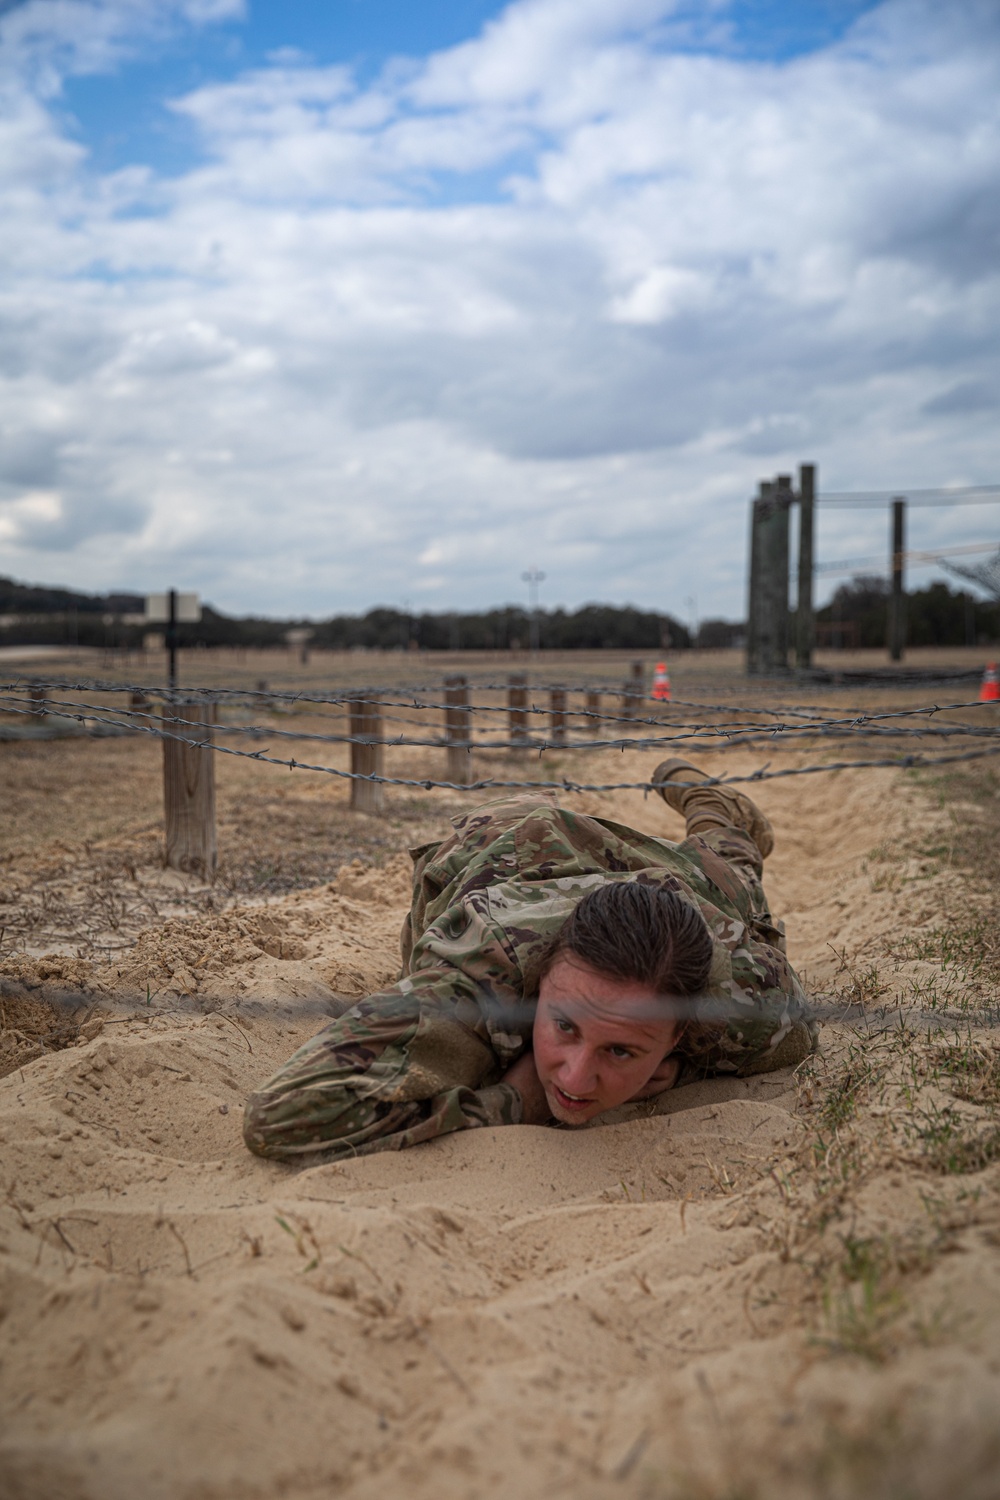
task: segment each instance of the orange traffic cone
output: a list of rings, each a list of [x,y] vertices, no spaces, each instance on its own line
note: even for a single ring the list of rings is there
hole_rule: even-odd
[[[997,664],[993,662],[988,665],[984,673],[979,696],[979,702],[1000,702],[1000,674],[998,674]]]
[[[666,662],[658,662],[655,667],[654,678],[651,695],[653,699],[667,702],[671,701],[671,688]]]

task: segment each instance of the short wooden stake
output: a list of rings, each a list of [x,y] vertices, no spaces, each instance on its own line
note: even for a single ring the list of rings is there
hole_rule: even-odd
[[[214,756],[209,748],[213,739],[212,726],[216,722],[217,705],[203,701],[187,703],[173,699],[164,704],[164,732],[177,738],[163,739],[163,760],[166,860],[168,866],[196,876],[207,882],[214,878],[217,862]],[[190,721],[183,724],[170,722],[175,718]]]
[[[529,744],[527,705],[527,677],[522,674],[513,674],[509,676],[508,699],[509,736],[515,753]]]
[[[601,727],[590,715],[597,714],[601,712],[601,693],[591,690],[586,693],[585,705],[587,716],[584,720],[584,725],[587,731],[592,737],[597,735]]]
[[[631,665],[631,677],[624,690],[622,702],[623,718],[635,718],[639,715],[644,695],[645,669],[643,661],[634,661]]]
[[[469,705],[469,692],[467,678],[463,676],[452,676],[445,680],[447,762],[447,780],[458,785],[467,785],[471,779],[471,711]]]
[[[47,702],[47,690],[43,684],[32,684],[29,688],[29,697],[31,704],[31,712],[41,717],[46,716],[48,711]]]
[[[382,776],[385,750],[382,744],[382,718],[379,706],[363,698],[352,698],[349,705],[351,746],[351,772],[356,777]],[[354,779],[351,783],[350,807],[354,810],[369,813],[382,813],[384,805],[384,787],[379,781]]]
[[[567,697],[565,689],[553,687],[550,691],[551,740],[554,746],[565,746],[567,742],[567,720],[566,703]]]

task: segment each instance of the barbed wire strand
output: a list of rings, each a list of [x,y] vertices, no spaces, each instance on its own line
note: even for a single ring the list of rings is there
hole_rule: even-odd
[[[832,720],[809,726],[771,725],[749,733],[718,726],[676,726],[679,732],[655,736],[616,736],[612,739],[560,740],[530,736],[524,739],[467,739],[442,735],[424,738],[370,734],[324,734],[259,725],[214,724],[217,733],[330,744],[355,744],[434,749],[569,751],[647,749],[690,743],[722,740],[713,750],[763,743],[777,746],[787,740],[813,741],[825,739],[974,738],[1000,739],[1000,726],[964,725],[926,725],[918,728],[886,727],[867,720]],[[201,728],[201,722],[179,715],[164,715],[137,708],[109,711],[106,705],[49,698],[44,709],[27,697],[0,694],[0,706],[20,715],[106,722],[99,716],[111,712],[125,713],[131,729],[146,727],[141,721],[192,729]]]
[[[340,1014],[323,998],[312,996],[277,995],[265,1001],[233,996],[225,1000],[194,995],[160,996],[141,992],[61,987],[49,983],[45,987],[45,1003],[73,1018],[84,1010],[88,1019],[96,1012],[104,1016],[117,1014],[121,1021],[153,1022],[178,1015],[210,1017],[224,1012],[223,1007],[232,1005],[238,1014],[258,1020],[285,1020],[298,1013],[312,1018]],[[953,1029],[956,1025],[989,1028],[1000,1025],[1000,1009],[989,1000],[973,1013],[957,1006],[928,1009],[915,1004],[869,1007],[833,992],[812,994],[803,1009],[803,1020],[852,1022],[876,1030],[880,1021],[886,1029],[915,1020],[921,1029]],[[746,1018],[746,1009],[717,996],[710,999],[678,998],[672,1004],[678,1016],[701,1022],[723,1023]],[[480,988],[479,1004],[485,1016],[502,1018],[505,1023],[530,1023],[534,1019],[535,1005],[531,998],[509,1003],[499,1003],[494,992],[484,986]]]
[[[263,750],[250,752],[219,744],[207,739],[192,739],[147,725],[134,726],[107,718],[95,721],[136,730],[159,739],[172,740],[194,748],[280,766],[292,770],[303,770],[332,776],[339,779],[430,790],[439,789],[461,792],[494,789],[550,790],[574,793],[628,790],[654,791],[665,785],[682,787],[739,785],[797,776],[863,768],[911,769],[972,761],[1000,753],[1000,746],[943,756],[904,755],[900,757],[834,762],[770,771],[767,764],[749,775],[706,778],[695,783],[677,779],[662,783],[646,781],[591,783],[576,782],[565,777],[558,780],[541,780],[482,778],[465,784],[430,778],[405,778],[345,771],[338,768],[271,756]],[[215,726],[201,726],[207,730]]]
[[[873,713],[870,709],[852,709],[837,716],[811,720],[812,724],[863,726],[891,719],[934,716],[940,713],[989,709],[993,704],[976,699],[960,702],[916,706]],[[386,707],[384,700],[376,697],[363,697],[352,690],[319,696],[299,694],[282,695],[282,701],[311,703],[349,708],[352,704],[371,708]],[[654,717],[636,713],[611,715],[594,710],[566,708],[567,717],[582,718],[599,722],[665,728],[663,709]],[[119,687],[84,683],[49,683],[48,686],[76,692],[124,692],[172,702],[163,689],[131,685]],[[670,706],[698,708],[711,712],[801,716],[801,711],[792,708],[752,709],[722,704],[702,704],[685,700],[674,700]],[[278,696],[268,693],[249,693],[245,690],[214,687],[186,690],[179,697],[198,695],[197,701],[219,701],[224,698],[247,696],[266,699]],[[511,707],[464,703],[460,705],[438,702],[413,705],[424,710],[447,712],[456,708],[470,714],[509,714]],[[515,705],[515,711],[537,716],[551,716],[552,705]],[[46,685],[23,679],[12,683],[0,683],[0,693],[12,693],[17,688]],[[737,732],[765,727],[740,720],[728,724]],[[389,721],[422,725],[422,720],[399,720],[388,714],[382,714]],[[707,726],[679,724],[672,727],[700,729]],[[809,709],[809,713],[819,713],[819,705]]]
[[[395,708],[401,705],[388,695],[399,690],[371,687],[331,689],[328,693],[248,689],[222,686],[197,686],[178,690],[173,695],[160,684],[110,683],[93,680],[78,682],[22,676],[12,682],[0,683],[0,690],[47,685],[60,690],[139,694],[166,701],[194,697],[215,700],[239,698],[294,704],[307,703],[348,708],[352,705]],[[678,707],[733,714],[808,717],[829,713],[829,705],[743,705],[682,699],[658,700],[650,692],[632,693],[626,684],[603,692],[636,703],[655,703],[659,711],[657,717],[642,720],[634,713],[616,715],[579,707],[565,710],[575,716],[622,722],[662,723],[664,713]],[[840,709],[842,717],[891,717],[928,714],[982,706],[979,699],[891,710],[875,716],[866,708]],[[468,703],[456,704],[438,699],[419,701],[416,695],[406,692],[416,710],[448,711],[457,708],[488,714],[507,714],[511,706]],[[543,715],[551,712],[551,705],[526,704],[516,706],[524,713]],[[473,683],[468,688],[483,691],[509,692],[511,683],[484,685]],[[585,693],[593,690],[589,685],[556,685],[565,692]],[[525,683],[524,692],[547,692],[553,688]],[[399,722],[421,722],[406,718]]]

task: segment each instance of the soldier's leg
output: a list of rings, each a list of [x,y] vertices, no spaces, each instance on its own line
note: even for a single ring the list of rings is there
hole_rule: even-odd
[[[784,926],[772,917],[762,885],[763,860],[773,850],[774,836],[770,822],[749,796],[733,787],[701,785],[709,776],[683,760],[670,760],[657,767],[652,776],[667,803],[686,818],[686,842],[700,867],[731,899],[747,903],[754,948],[733,965],[734,999],[740,995],[739,1013],[723,1033],[711,1026],[695,1027],[690,1035],[689,1077],[720,1071],[750,1074],[798,1064],[815,1049],[818,1029],[808,1014],[804,992],[786,957]]]
[[[685,817],[687,840],[697,840],[698,861],[704,863],[702,852],[706,847],[733,873],[729,876],[714,863],[706,872],[733,899],[738,899],[741,892],[749,899],[749,912],[755,922],[771,929],[773,936],[769,940],[784,947],[783,929],[773,921],[762,883],[763,860],[774,848],[774,834],[770,822],[749,796],[734,787],[703,785],[709,776],[686,761],[675,759],[666,761],[657,767],[651,778],[666,803]]]
[[[651,779],[668,805],[685,815],[688,836],[696,834],[704,836],[716,828],[736,828],[749,836],[762,860],[772,852],[774,845],[773,829],[770,822],[748,795],[732,786],[707,784],[713,779],[708,774],[682,759],[671,759],[660,764],[654,771]]]
[[[370,997],[320,1031],[247,1100],[243,1134],[249,1149],[262,1156],[299,1159],[317,1154],[353,1155],[379,1149],[395,1149],[473,1125],[515,1123],[516,1102],[504,1086],[492,1087],[499,1070],[492,1050],[466,1025],[443,1014],[429,1015],[416,994],[395,992]]]

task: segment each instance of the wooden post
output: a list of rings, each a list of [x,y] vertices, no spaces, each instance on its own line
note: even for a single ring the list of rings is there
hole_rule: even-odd
[[[600,714],[601,708],[601,693],[587,693],[586,698],[586,711],[590,714]],[[596,735],[600,729],[600,721],[595,718],[587,718],[586,723],[586,731],[591,735]]]
[[[379,742],[382,737],[382,719],[379,707],[365,698],[359,697],[350,699],[351,771],[355,776],[364,777],[383,775],[384,746]],[[381,813],[384,805],[384,788],[380,782],[368,780],[351,780],[350,806],[354,810],[370,813]]]
[[[31,705],[31,713],[41,717],[46,716],[48,711],[47,704],[47,693],[45,685],[36,683],[29,686],[29,698]]]
[[[523,674],[511,674],[508,679],[508,704],[509,736],[515,751],[528,746],[527,688],[527,677]]]
[[[550,691],[550,704],[551,738],[554,746],[565,746],[567,742],[567,722],[566,701],[567,697],[565,689],[553,687]]]
[[[165,639],[168,658],[168,695],[172,697],[176,691],[177,683],[177,591],[171,588],[168,593],[168,619],[165,635]]]
[[[760,541],[762,508],[765,498],[765,481],[760,481],[759,494],[751,503],[750,518],[747,622],[746,663],[748,674],[757,674],[761,669],[760,632],[762,608],[761,551]]]
[[[166,864],[208,882],[214,878],[217,862],[214,756],[211,750],[198,747],[212,744],[212,726],[216,721],[217,705],[201,700],[189,703],[174,698],[164,705],[164,732],[177,738],[163,738],[163,752]],[[187,725],[169,722],[175,718],[187,720]]]
[[[769,573],[771,596],[770,608],[773,620],[774,658],[773,669],[783,673],[789,669],[790,628],[789,595],[790,567],[790,514],[794,496],[791,475],[778,475],[775,484],[775,501],[777,509],[768,534],[771,546],[771,563]]]
[[[796,663],[799,670],[811,669],[815,634],[813,603],[813,554],[815,486],[816,467],[812,464],[801,464],[799,472],[799,544],[796,631]]]
[[[638,717],[640,712],[644,695],[644,686],[645,670],[643,661],[633,661],[631,665],[631,677],[624,690],[622,702],[623,717],[628,718]]]
[[[447,780],[458,785],[467,785],[471,778],[471,711],[469,707],[469,693],[467,677],[459,675],[447,678],[445,682],[447,758]]]
[[[788,668],[788,537],[791,496],[789,476],[780,476],[778,481],[761,483],[759,499],[755,503],[755,545],[752,549],[752,562],[756,560],[755,590],[756,610],[751,609],[754,628],[754,651],[748,663],[749,670],[764,673],[786,672]]]
[[[900,661],[904,655],[906,632],[906,617],[904,585],[905,538],[905,518],[906,502],[904,498],[898,497],[892,501],[891,584],[891,593],[888,616],[888,644],[891,661]]]
[[[151,703],[142,690],[131,690],[129,697],[130,716],[139,716],[136,728],[147,729],[153,727],[152,720],[153,709]]]

